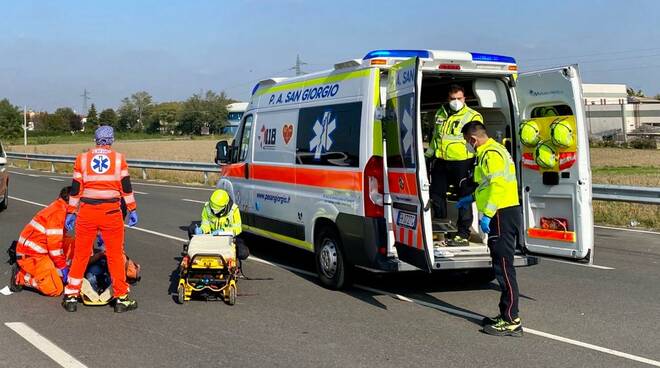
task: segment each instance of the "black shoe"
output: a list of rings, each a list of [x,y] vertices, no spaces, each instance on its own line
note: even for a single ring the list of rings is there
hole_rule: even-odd
[[[523,337],[523,330],[520,318],[516,318],[515,320],[511,322],[501,319],[494,324],[490,324],[483,327],[482,332],[490,335],[497,336],[504,336]]]
[[[114,310],[114,312],[119,313],[121,313],[137,309],[138,306],[137,301],[133,300],[128,297],[128,295],[124,295],[126,296],[120,297],[115,299]]]
[[[77,304],[78,302],[77,297],[73,296],[66,296],[62,302],[62,305],[66,311],[71,312],[76,312],[77,310]]]
[[[497,323],[502,319],[501,315],[497,315],[496,317],[484,317],[481,322],[481,324],[482,326],[493,325]]]
[[[22,291],[23,287],[23,286],[18,284],[17,279],[17,275],[19,271],[19,268],[17,264],[13,264],[15,265],[12,265],[10,281],[9,287],[10,291],[14,292],[18,292]]]

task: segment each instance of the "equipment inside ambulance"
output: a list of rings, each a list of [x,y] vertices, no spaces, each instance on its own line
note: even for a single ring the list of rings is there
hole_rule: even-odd
[[[478,217],[475,212],[469,246],[445,247],[442,240],[451,229],[434,226],[431,216],[428,169],[424,153],[430,139],[428,123],[442,104],[447,102],[447,90],[456,83],[465,89],[465,104],[482,115],[489,136],[506,146],[515,161],[525,226],[513,264],[520,266],[537,263],[534,254],[564,257],[575,260],[593,260],[593,224],[591,208],[591,180],[587,137],[578,70],[576,65],[520,74],[514,59],[507,56],[468,52],[427,50],[375,50],[360,59],[338,63],[330,70],[293,78],[271,78],[257,83],[232,145],[228,147],[218,187],[226,190],[240,209],[244,231],[313,251],[321,283],[335,289],[348,284],[353,267],[381,271],[468,269],[487,273],[492,264],[484,236],[477,227]]]

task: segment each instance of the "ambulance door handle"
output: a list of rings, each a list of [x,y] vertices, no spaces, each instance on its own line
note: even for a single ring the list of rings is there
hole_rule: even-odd
[[[249,179],[249,164],[247,163],[245,163],[245,169],[244,171],[246,180],[247,179]]]

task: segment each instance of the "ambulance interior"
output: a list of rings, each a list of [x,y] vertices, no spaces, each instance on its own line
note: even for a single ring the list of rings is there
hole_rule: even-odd
[[[421,113],[423,142],[424,148],[428,147],[432,135],[435,122],[435,113],[443,104],[447,104],[448,93],[451,85],[461,85],[465,91],[466,105],[482,114],[489,136],[501,143],[506,143],[507,148],[513,154],[515,136],[512,132],[514,128],[513,111],[508,90],[507,81],[499,78],[489,78],[469,76],[459,76],[448,74],[425,73],[422,78],[421,99]],[[470,242],[479,244],[483,244],[485,240],[478,228],[478,218],[476,207],[473,206],[473,221],[471,232]],[[454,205],[455,195],[450,195],[447,209],[449,218],[453,223],[458,216],[457,210]],[[434,244],[443,245],[441,238],[434,231]]]

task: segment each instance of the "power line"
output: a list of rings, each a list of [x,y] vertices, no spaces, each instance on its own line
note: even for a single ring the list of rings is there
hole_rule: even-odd
[[[301,67],[304,65],[308,65],[306,64],[308,63],[301,61],[299,54],[298,54],[296,58],[296,64],[288,70],[294,70],[296,74],[296,76],[300,76],[305,74],[307,73],[303,72]]]

